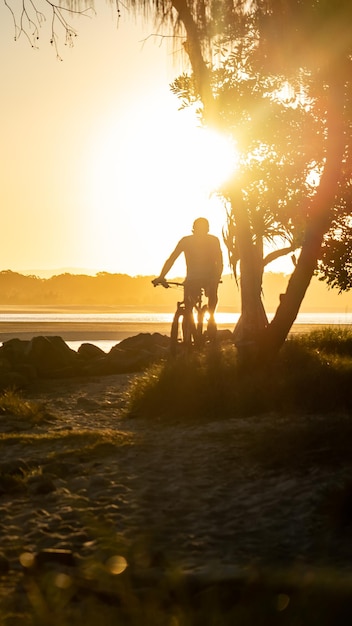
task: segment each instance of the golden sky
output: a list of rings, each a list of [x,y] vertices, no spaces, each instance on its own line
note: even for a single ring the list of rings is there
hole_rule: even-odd
[[[1,105],[0,197],[1,209],[1,241],[0,268],[21,271],[36,269],[80,268],[137,275],[157,275],[163,263],[182,235],[190,233],[193,220],[201,214],[209,218],[212,233],[221,236],[224,213],[219,201],[209,195],[223,169],[223,147],[218,138],[211,137],[197,127],[193,113],[178,110],[179,102],[169,89],[169,82],[181,72],[180,61],[177,67],[167,40],[150,37],[143,42],[154,30],[152,25],[144,25],[123,14],[118,29],[111,9],[101,2],[97,17],[70,20],[79,32],[73,48],[65,47],[63,37],[58,41],[63,61],[58,61],[50,42],[48,26],[43,27],[37,50],[33,50],[23,36],[15,43],[11,14],[0,1]],[[184,271],[180,263],[172,274]]]

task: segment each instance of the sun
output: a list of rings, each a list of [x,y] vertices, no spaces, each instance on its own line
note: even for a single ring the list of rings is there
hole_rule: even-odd
[[[163,247],[169,236],[171,241],[188,231],[194,218],[200,215],[207,217],[212,225],[221,215],[214,205],[214,194],[222,183],[237,171],[239,156],[235,144],[227,137],[211,129],[199,127],[193,117],[179,112],[175,115],[161,114],[162,107],[157,111],[147,109],[147,103],[144,107],[136,106],[122,122],[112,116],[106,118],[92,132],[90,142],[86,151],[84,185],[85,195],[95,239],[100,241],[105,255],[116,254],[113,234],[124,232],[127,239],[132,231],[137,242],[136,248],[145,259],[146,249],[145,241],[155,241],[153,252]]]
[[[209,193],[219,190],[219,188],[237,169],[239,161],[239,155],[236,146],[232,140],[226,136],[212,129],[200,127],[196,127],[189,135],[189,157],[193,165],[194,183],[205,186]]]

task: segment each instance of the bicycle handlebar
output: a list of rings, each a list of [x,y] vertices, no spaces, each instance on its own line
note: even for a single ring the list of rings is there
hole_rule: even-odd
[[[154,287],[156,287],[160,285],[164,287],[164,288],[168,288],[171,286],[185,287],[184,286],[185,282],[169,281],[165,279],[154,282],[158,279],[155,279],[151,281]],[[219,283],[222,283],[222,280],[220,280]]]
[[[157,280],[155,279],[151,281],[155,288],[156,287],[160,285],[164,287],[164,288],[168,288],[171,286],[178,286],[183,287],[184,285],[184,283],[173,281],[167,281],[166,279],[155,282]]]

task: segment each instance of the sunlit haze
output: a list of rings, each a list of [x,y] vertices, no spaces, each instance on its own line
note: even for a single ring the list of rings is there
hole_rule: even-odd
[[[102,5],[97,17],[74,19],[78,34],[73,48],[65,47],[63,38],[60,44],[63,61],[58,61],[49,41],[50,33],[44,28],[36,51],[23,36],[15,43],[11,14],[0,2],[0,28],[2,101],[1,130],[2,141],[0,198],[2,214],[0,269],[23,271],[30,269],[82,268],[135,275],[158,274],[164,261],[181,236],[190,233],[194,218],[201,215],[209,219],[212,233],[220,237],[225,218],[222,204],[211,192],[236,166],[236,150],[223,138],[198,127],[192,111],[179,111],[180,102],[169,90],[169,84],[184,68],[175,62],[167,43],[150,36],[154,28],[122,17],[118,29],[111,9]],[[180,273],[184,270],[181,264],[173,270]]]

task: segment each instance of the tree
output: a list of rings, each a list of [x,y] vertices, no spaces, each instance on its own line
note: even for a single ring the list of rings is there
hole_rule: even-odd
[[[306,215],[306,223],[300,256],[287,288],[273,320],[269,326],[265,342],[270,351],[279,348],[293,323],[322,253],[322,244],[331,226],[334,215],[343,202],[351,176],[350,161],[351,147],[350,86],[352,39],[348,26],[352,8],[349,2],[341,0],[333,4],[326,1],[302,3],[296,2],[269,3],[271,12],[259,12],[260,46],[265,62],[269,63],[269,55],[273,60],[273,70],[285,70],[287,75],[304,69],[310,79],[313,109],[321,121],[323,134],[322,138],[323,156],[319,164],[320,178],[315,193],[307,198],[302,207]],[[289,28],[290,37],[283,39],[284,28]],[[335,45],[326,45],[332,41]]]
[[[293,99],[301,100],[301,109],[307,113],[316,130],[313,150],[299,149],[292,165],[300,165],[300,171],[291,177],[285,198],[276,197],[276,205],[280,204],[288,211],[285,219],[270,207],[270,225],[278,228],[290,242],[287,252],[295,245],[301,250],[286,291],[282,296],[273,320],[267,324],[261,300],[262,245],[267,212],[261,205],[264,194],[260,193],[265,180],[264,159],[259,164],[262,174],[254,183],[260,210],[256,212],[249,204],[250,195],[238,186],[238,178],[232,180],[224,194],[230,204],[230,223],[228,233],[234,260],[239,259],[242,303],[240,338],[244,345],[253,345],[269,356],[273,356],[283,343],[295,319],[319,260],[323,255],[322,244],[327,245],[329,230],[344,203],[351,176],[351,115],[350,89],[352,34],[349,27],[352,7],[348,0],[339,0],[333,4],[327,0],[304,1],[296,0],[261,0],[246,2],[226,0],[222,3],[179,0],[172,3],[185,28],[187,36],[186,48],[192,65],[192,97],[203,102],[202,115],[204,123],[221,125],[228,111],[243,120],[239,109],[245,110],[249,103],[253,110],[260,100],[273,98],[280,85],[289,87]],[[243,77],[231,91],[229,76],[221,78],[210,55],[218,44],[232,44],[233,74],[237,62]],[[292,132],[296,122],[292,120],[289,136],[292,143],[291,156],[298,145]],[[267,174],[283,160],[277,149]],[[262,130],[253,126],[258,148],[263,145]],[[309,190],[307,184],[313,171],[317,179],[316,187]],[[279,126],[283,132],[286,114],[280,113]],[[247,89],[246,99],[239,91],[239,82]],[[268,156],[273,142],[265,143]],[[275,124],[270,124],[269,129],[275,130]],[[240,107],[236,106],[236,98],[240,100]],[[227,70],[223,62],[220,70]]]
[[[239,264],[242,311],[240,326],[235,330],[241,345],[273,358],[284,341],[296,317],[314,272],[319,267],[330,285],[334,285],[334,277],[342,268],[333,260],[342,238],[350,236],[349,200],[351,173],[351,69],[352,35],[351,28],[352,6],[348,0],[237,0],[130,0],[127,5],[139,13],[154,11],[155,19],[184,36],[184,49],[189,58],[192,73],[179,78],[173,89],[191,102],[198,102],[202,122],[238,135],[242,154],[241,177],[237,174],[222,191],[229,215],[226,237],[235,273]],[[274,254],[292,253],[297,248],[299,255],[292,274],[272,321],[268,324],[261,298],[262,269]],[[265,256],[264,242],[280,238],[284,243],[283,248]],[[67,11],[85,10],[88,3],[66,0]],[[288,103],[283,96],[285,88],[289,94]]]
[[[213,70],[213,95],[218,106],[218,114],[222,119],[230,114],[240,122],[237,129],[239,135],[253,136],[252,146],[247,145],[246,156],[254,154],[255,144],[260,153],[256,173],[252,179],[255,195],[248,193],[248,186],[239,185],[239,175],[229,184],[225,194],[230,204],[229,225],[227,236],[232,258],[240,263],[242,312],[237,334],[243,345],[254,344],[268,355],[274,355],[285,339],[294,321],[322,253],[322,245],[331,225],[334,212],[339,215],[337,207],[341,206],[350,175],[349,158],[350,148],[349,87],[352,37],[348,26],[351,15],[350,3],[342,1],[333,4],[325,1],[303,2],[299,0],[262,2],[249,3],[226,2],[221,6],[230,18],[225,29],[225,22],[218,19],[217,24],[222,24],[222,43],[232,44],[233,50],[227,60],[232,62],[231,72],[223,62],[219,70]],[[273,134],[278,127],[284,132],[287,115],[281,112],[275,123],[269,109],[276,94],[280,93],[280,83],[291,91],[291,98],[316,127],[312,149],[303,148],[291,132],[283,134],[298,151],[291,164],[298,166],[287,187],[286,198],[276,192],[276,204],[284,208],[284,215],[269,207],[269,223],[264,191],[269,191],[268,176],[273,173],[273,165],[285,163],[286,173],[291,150],[285,157],[273,139],[264,138],[265,129],[257,127],[254,110],[266,111],[260,118]],[[300,248],[300,254],[286,291],[282,296],[273,321],[267,324],[261,300],[261,275],[263,264],[263,225],[279,228],[290,244],[287,251],[294,245]],[[309,180],[309,168],[315,170],[318,183],[315,189],[302,189]],[[327,41],[338,41],[338,46],[326,46]],[[193,99],[196,95],[197,81],[193,80]],[[295,195],[294,206],[286,199]],[[204,106],[203,119],[207,122],[207,110]],[[209,21],[208,33],[215,21]],[[247,119],[254,128],[248,129]],[[275,158],[270,161],[271,149]]]

